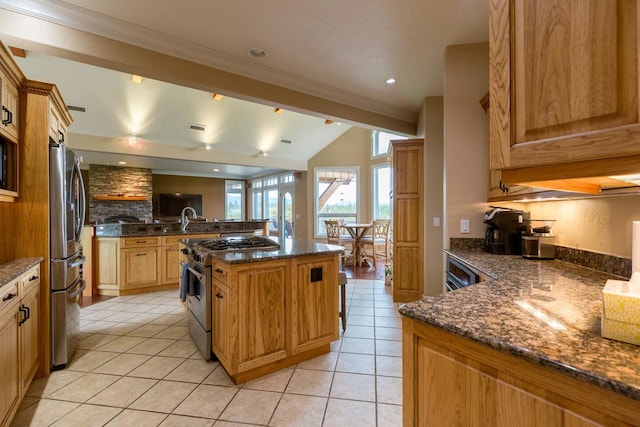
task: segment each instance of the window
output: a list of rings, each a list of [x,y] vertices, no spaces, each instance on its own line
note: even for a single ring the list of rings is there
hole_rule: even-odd
[[[263,213],[262,198],[262,179],[256,180],[252,181],[251,185],[252,189],[252,207],[251,205],[252,213],[252,219],[264,219]]]
[[[225,181],[225,219],[229,219],[244,220],[244,203],[245,205],[244,181]]]
[[[389,153],[390,140],[405,139],[407,138],[402,136],[375,130],[372,134],[372,157],[380,157],[385,156]]]
[[[373,166],[373,219],[391,219],[391,200],[390,196],[391,188],[391,169],[388,163],[376,165]]]
[[[359,169],[356,167],[347,167],[343,168],[315,168],[315,200],[316,204],[315,209],[316,214],[315,233],[316,237],[326,237],[325,220],[339,220],[343,219],[348,222],[357,222],[358,200],[358,181]]]

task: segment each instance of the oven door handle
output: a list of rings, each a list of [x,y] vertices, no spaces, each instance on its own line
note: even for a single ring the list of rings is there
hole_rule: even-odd
[[[199,272],[195,270],[192,266],[188,266],[187,268],[189,272],[190,272],[202,283],[206,283],[206,281],[202,273]]]

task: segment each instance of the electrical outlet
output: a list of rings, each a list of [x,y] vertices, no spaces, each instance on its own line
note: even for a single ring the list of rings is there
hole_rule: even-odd
[[[466,234],[470,233],[470,223],[468,219],[462,219],[464,220],[460,220],[460,233],[462,234]]]

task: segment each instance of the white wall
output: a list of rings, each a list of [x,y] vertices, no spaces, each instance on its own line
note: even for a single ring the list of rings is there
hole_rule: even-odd
[[[487,159],[487,148],[488,142],[487,119],[479,101],[488,91],[489,72],[488,55],[488,43],[470,44],[448,46],[445,51],[444,123],[445,222],[445,228],[443,246],[448,249],[450,237],[483,237],[485,232],[483,221],[483,215],[487,208],[488,164]],[[470,234],[460,234],[460,222],[463,218],[470,220]]]

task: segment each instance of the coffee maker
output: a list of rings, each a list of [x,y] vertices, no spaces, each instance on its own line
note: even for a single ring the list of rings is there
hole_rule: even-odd
[[[511,254],[518,255],[522,254],[521,240],[523,231],[527,229],[527,222],[530,218],[529,212],[514,209],[498,207],[491,207],[492,209],[484,214],[484,221],[487,225],[484,248],[488,253],[503,254]]]

